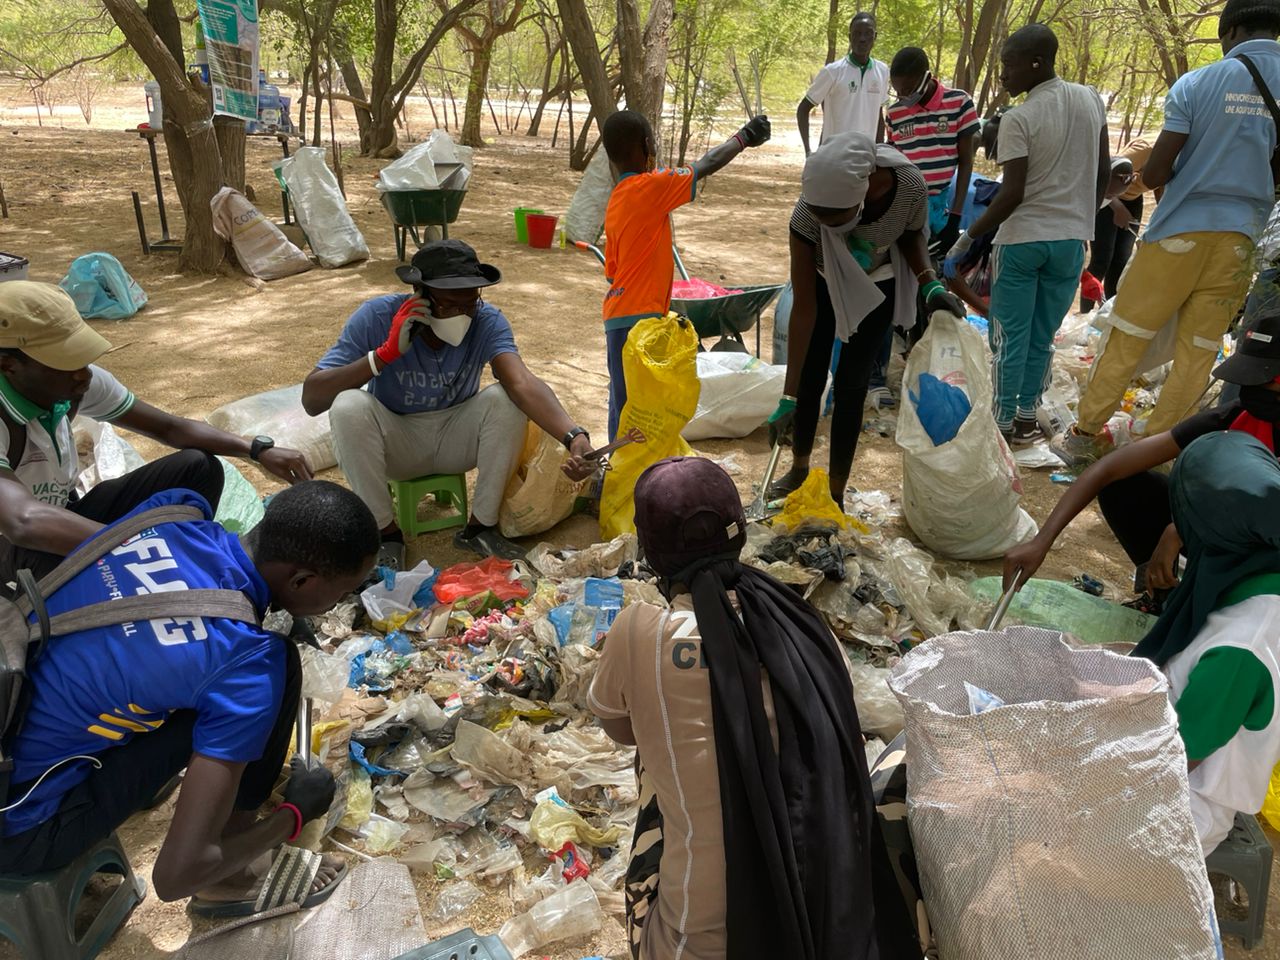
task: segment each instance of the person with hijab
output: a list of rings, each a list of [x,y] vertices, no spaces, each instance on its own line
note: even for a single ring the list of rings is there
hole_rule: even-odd
[[[1121,448],[1088,467],[1067,490],[1033,539],[1008,551],[1004,561],[1004,586],[1007,590],[1018,576],[1022,585],[1037,571],[1060,533],[1096,498],[1105,520],[1138,570],[1134,589],[1141,594],[1131,605],[1150,613],[1159,613],[1165,594],[1178,583],[1177,568],[1185,543],[1170,509],[1169,478],[1159,468],[1172,461],[1200,437],[1224,431],[1241,432],[1254,436],[1274,455],[1278,449],[1277,425],[1280,421],[1280,305],[1274,305],[1258,314],[1253,327],[1244,333],[1233,355],[1212,372],[1215,377],[1238,388],[1238,398],[1187,418],[1170,429]]]
[[[1280,466],[1272,450],[1247,432],[1231,431],[1200,437],[1178,459],[1171,474],[1170,491],[1174,520],[1185,543],[1189,563],[1181,583],[1170,596],[1163,614],[1133,653],[1150,659],[1165,670],[1190,766],[1191,809],[1206,857],[1228,836],[1237,812],[1256,812],[1264,802],[1273,769],[1280,759],[1280,570]]]
[[[921,951],[883,849],[847,661],[823,619],[790,588],[738,560],[746,538],[746,523],[738,491],[725,471],[709,459],[676,457],[660,461],[643,472],[635,487],[635,523],[641,548],[671,606],[634,602],[621,611],[608,634],[587,701],[604,729],[618,743],[637,745],[641,806],[624,889],[632,954],[638,960],[774,957],[800,960],[919,960]]]
[[[803,484],[808,472],[834,339],[843,342],[833,377],[834,407],[831,431],[830,490],[835,502],[842,505],[862,425],[864,401],[879,349],[891,324],[908,331],[916,321],[916,291],[922,292],[928,310],[945,309],[964,317],[963,305],[941,284],[931,266],[927,246],[928,194],[923,175],[901,152],[859,133],[843,133],[827,140],[805,161],[801,197],[794,208],[790,225],[791,279],[794,297],[788,337],[788,360],[784,394],[769,421],[771,442],[777,444],[793,434],[793,466],[767,491],[770,498],[785,496]]]

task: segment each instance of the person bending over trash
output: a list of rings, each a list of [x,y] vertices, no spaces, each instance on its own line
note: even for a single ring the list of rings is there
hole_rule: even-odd
[[[1280,420],[1280,310],[1273,308],[1258,318],[1255,328],[1246,332],[1234,354],[1212,372],[1214,377],[1239,386],[1239,399],[1186,418],[1169,430],[1126,445],[1089,466],[1068,489],[1032,540],[1007,552],[1004,562],[1004,589],[1009,589],[1018,570],[1022,570],[1021,584],[1033,576],[1062,530],[1096,497],[1105,520],[1139,571],[1134,587],[1141,595],[1131,605],[1150,613],[1159,613],[1166,593],[1178,583],[1178,559],[1185,545],[1171,512],[1168,477],[1157,469],[1173,460],[1194,441],[1207,434],[1225,431],[1242,432],[1256,437],[1274,454],[1278,450],[1276,430]]]
[[[1280,556],[1280,467],[1273,451],[1255,437],[1237,430],[1200,437],[1179,456],[1169,479],[1174,521],[1187,549],[1188,563],[1182,582],[1170,596],[1160,619],[1133,652],[1164,668],[1190,764],[1191,809],[1206,857],[1227,837],[1238,811],[1251,814],[1263,806],[1274,766],[1280,761]]]
[[[616,439],[618,421],[627,396],[621,354],[631,328],[642,319],[669,313],[674,270],[670,213],[695,199],[698,181],[720,170],[746,148],[760,146],[771,137],[768,117],[756,116],[734,136],[686,168],[657,168],[656,141],[646,117],[634,111],[622,110],[607,117],[601,137],[617,182],[611,193],[605,214],[605,274],[610,287],[603,304],[609,380],[608,441]]]
[[[920,957],[919,947],[886,856],[877,821],[847,662],[822,618],[788,587],[737,559],[746,539],[744,513],[735,485],[722,468],[707,459],[675,457],[661,461],[644,471],[635,488],[635,522],[640,545],[672,607],[635,603],[622,610],[609,632],[587,702],[613,740],[637,746],[641,804],[625,886],[626,909],[633,956],[641,959],[771,957],[853,960]]]
[[[30,569],[38,579],[53,568],[71,549],[160,491],[177,488],[194,489],[216,509],[224,482],[224,470],[215,455],[250,459],[288,484],[312,478],[306,460],[299,452],[276,447],[269,437],[245,439],[197,421],[174,416],[139,399],[108,372],[95,364],[112,346],[80,317],[70,296],[55,285],[28,281],[0,282],[0,593],[20,569]],[[180,450],[120,477],[99,483],[82,498],[74,492],[80,468],[71,422],[77,414],[132,430]]]
[[[153,806],[185,767],[172,822],[160,848],[150,880],[163,901],[193,896],[192,911],[203,916],[244,916],[292,902],[309,907],[330,896],[347,869],[340,860],[283,844],[297,837],[304,823],[327,815],[336,788],[330,772],[295,759],[279,808],[259,818],[258,811],[272,793],[292,742],[301,685],[300,657],[292,641],[257,625],[269,605],[299,616],[322,614],[361,583],[371,570],[379,543],[377,527],[367,507],[351,492],[331,482],[307,481],[282,491],[269,501],[259,525],[239,539],[213,520],[208,502],[190,490],[170,490],[152,496],[127,517],[158,507],[194,506],[205,518],[160,522],[125,541],[51,593],[45,604],[53,618],[123,596],[172,601],[186,592],[217,587],[248,599],[252,620],[203,615],[191,599],[192,614],[94,628],[52,637],[28,669],[29,702],[12,746],[13,769],[0,824],[0,874],[32,874],[62,868],[105,838],[134,813]]]
[[[567,414],[550,387],[528,370],[518,353],[510,323],[499,309],[481,299],[480,291],[501,281],[498,268],[478,261],[475,251],[464,242],[450,239],[426,244],[396,274],[413,288],[409,294],[391,294],[367,300],[349,317],[339,338],[303,382],[303,408],[313,417],[329,411],[337,460],[349,484],[372,511],[383,533],[379,565],[402,568],[405,550],[403,536],[395,522],[388,480],[405,480],[428,474],[462,473],[478,467],[469,521],[455,536],[454,544],[477,553],[515,559],[525,551],[501,536],[496,527],[503,494],[523,446],[527,419],[561,441],[573,456],[563,468],[575,482],[594,473],[594,466],[582,457],[592,449],[588,433]],[[481,390],[479,384],[484,365],[489,365],[497,382]]]
[[[794,432],[792,469],[769,487],[768,496],[774,500],[799,488],[807,476],[834,339],[844,341],[833,379],[834,400],[830,462],[830,491],[837,504],[842,504],[862,424],[864,402],[879,349],[891,324],[905,331],[916,323],[916,292],[921,286],[928,310],[946,309],[963,318],[963,306],[938,280],[930,264],[926,241],[928,197],[924,176],[901,152],[859,133],[843,133],[826,140],[805,162],[802,192],[790,220],[791,279],[794,295],[788,340],[788,359],[784,394],[769,420],[771,442],[779,443]]]

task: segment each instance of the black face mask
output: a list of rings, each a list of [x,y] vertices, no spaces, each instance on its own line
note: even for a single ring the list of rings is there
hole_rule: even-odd
[[[1253,386],[1241,386],[1240,391],[1240,401],[1246,412],[1259,419],[1275,424],[1280,423],[1280,393],[1270,389],[1263,384]]]

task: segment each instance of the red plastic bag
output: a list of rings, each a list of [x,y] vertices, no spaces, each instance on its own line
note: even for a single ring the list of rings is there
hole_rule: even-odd
[[[710,299],[728,296],[743,292],[739,290],[728,290],[710,282],[696,278],[691,278],[687,280],[677,280],[672,283],[672,298],[678,300],[687,300]]]
[[[502,601],[526,598],[529,591],[520,580],[511,578],[512,563],[492,556],[477,564],[467,563],[457,564],[441,572],[432,589],[436,597],[441,603],[453,603],[459,599],[489,592]]]

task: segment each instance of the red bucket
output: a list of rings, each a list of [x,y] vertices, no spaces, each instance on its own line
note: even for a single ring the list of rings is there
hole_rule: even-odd
[[[536,214],[530,214],[526,216],[529,245],[536,248],[551,248],[558,219],[556,216]]]

